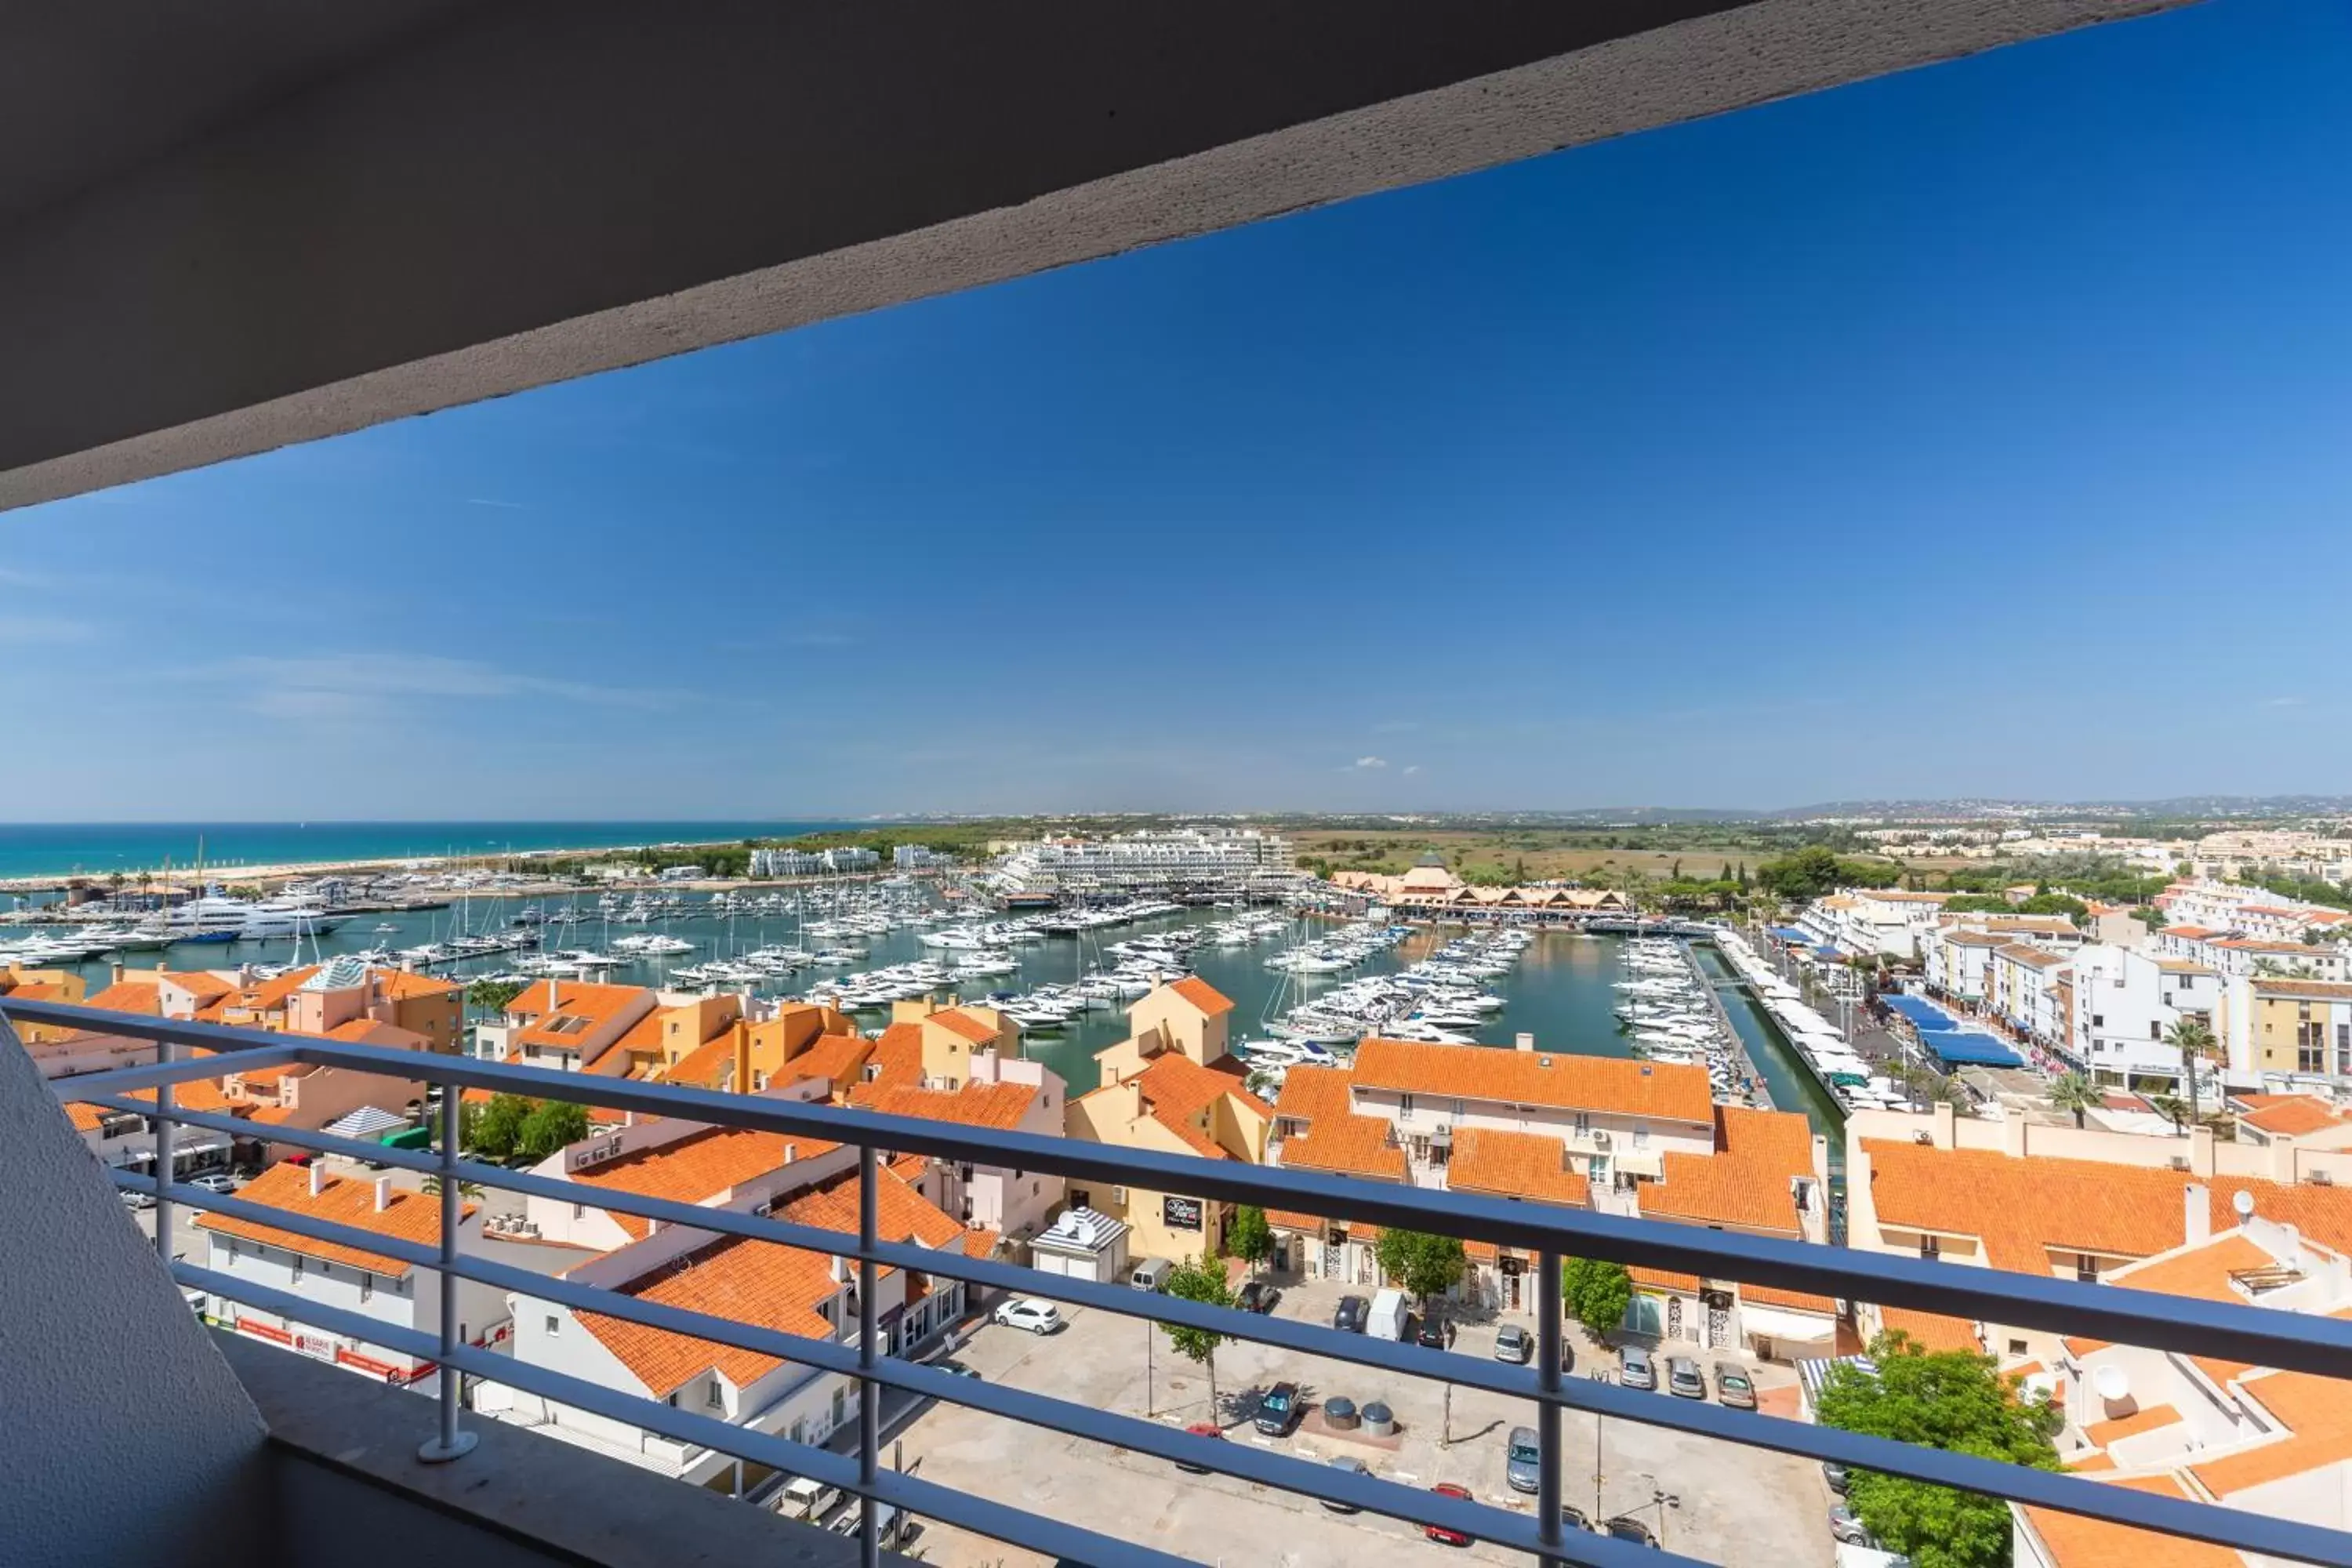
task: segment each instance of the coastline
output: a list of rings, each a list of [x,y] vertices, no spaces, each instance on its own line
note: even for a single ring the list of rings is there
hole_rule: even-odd
[[[442,868],[483,858],[507,861],[534,861],[586,854],[625,854],[656,849],[703,847],[740,843],[740,837],[697,839],[667,839],[575,847],[541,847],[485,857],[461,855],[383,856],[346,859],[306,860],[258,865],[240,864],[206,868],[202,874],[204,881],[272,882],[334,873]],[[53,872],[0,879],[0,895],[63,890],[71,883],[104,884],[110,873]],[[193,888],[199,873],[191,866],[123,873],[125,888]]]

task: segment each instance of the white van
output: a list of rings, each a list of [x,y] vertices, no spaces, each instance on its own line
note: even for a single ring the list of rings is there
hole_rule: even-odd
[[[1165,1259],[1145,1258],[1137,1262],[1131,1272],[1129,1283],[1136,1289],[1155,1292],[1164,1291],[1168,1279],[1172,1272],[1172,1265]]]
[[[1392,1342],[1405,1339],[1411,1313],[1410,1304],[1406,1293],[1399,1289],[1390,1289],[1379,1291],[1372,1300],[1364,1331],[1370,1336]]]

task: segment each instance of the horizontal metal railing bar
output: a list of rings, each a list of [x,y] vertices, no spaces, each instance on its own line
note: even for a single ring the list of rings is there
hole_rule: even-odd
[[[244,1026],[208,1023],[51,1002],[0,998],[0,1015],[36,1023],[69,1026],[100,1034],[163,1041],[204,1047],[224,1055],[238,1056],[259,1050],[275,1050],[319,1037],[275,1033]],[[109,1072],[139,1070],[118,1068]]]
[[[1882,1471],[2137,1528],[2156,1529],[2276,1556],[2325,1563],[2352,1563],[2352,1535],[2209,1505],[2124,1490],[2087,1479],[1771,1416],[1666,1398],[1591,1380],[1570,1380],[1555,1394],[1541,1388],[1529,1371],[1114,1287],[1089,1286],[1108,1310],[1157,1321],[1185,1323],[1402,1373],[1435,1378],[1724,1441]],[[1201,1438],[1206,1456],[1165,1448],[1185,1435],[1016,1390],[993,1390],[904,1361],[885,1358],[877,1381],[1015,1420],[1172,1459],[1181,1456],[1275,1488],[1321,1498],[1336,1477],[1309,1465],[1305,1479],[1257,1473],[1246,1452]],[[839,1343],[812,1340],[576,1284],[467,1254],[452,1272],[494,1287],[854,1376],[858,1375],[858,1357]],[[1423,1511],[1340,1496],[1360,1508],[1423,1523],[1434,1521]],[[175,1184],[173,1193],[194,1205],[228,1207],[219,1194]],[[1530,1551],[1507,1530],[1487,1522],[1466,1532]],[[296,1215],[303,1224],[279,1226],[303,1234],[310,1224],[366,1240],[367,1235]],[[925,1251],[892,1246],[915,1268],[930,1267]],[[140,1177],[117,1174],[118,1184],[138,1191],[152,1187]],[[438,1260],[435,1250],[404,1243],[429,1268]],[[1103,1422],[1126,1424],[1125,1436],[1105,1428]],[[1014,1410],[1000,1394],[1032,1403]],[[771,1223],[730,1214],[755,1226]]]
[[[855,1459],[641,1398],[471,1347],[459,1347],[445,1363],[464,1373],[531,1393],[685,1443],[747,1458],[855,1493],[863,1492]],[[947,1522],[998,1541],[1102,1568],[1198,1568],[1181,1558],[896,1472],[877,1476],[874,1495],[917,1516]],[[183,1262],[172,1268],[177,1281],[287,1318],[425,1360],[441,1359],[436,1337],[266,1289]]]
[[[2137,1528],[2150,1528],[2278,1555],[2327,1563],[2352,1563],[2352,1537],[2232,1510],[2135,1493],[2127,1511],[2120,1507],[2116,1489],[2093,1483],[1898,1444],[1883,1444],[1893,1455],[1878,1451],[1883,1440],[1734,1413],[1675,1409],[1670,1402],[1648,1403],[1606,1384],[1571,1384],[1561,1395],[1562,1404],[1813,1458],[1826,1458],[2051,1507]],[[1927,1310],[1950,1310],[1955,1303],[1990,1302],[2000,1310],[1985,1315],[2011,1324],[2053,1327],[2064,1331],[2207,1353],[2222,1353],[2215,1340],[2248,1340],[2249,1331],[2233,1323],[2190,1324],[2178,1333],[2183,1318],[2214,1304],[2126,1290],[1969,1270],[1873,1254],[1845,1254],[1849,1261],[1826,1268],[1807,1264],[1842,1284],[1878,1270],[1853,1265],[1864,1258],[1876,1265],[1907,1266],[1918,1274],[1935,1276],[1914,1281]],[[773,1129],[840,1142],[859,1142],[861,1134],[879,1145],[922,1153],[921,1142],[945,1146],[933,1151],[952,1158],[977,1158],[990,1163],[1054,1168],[1052,1161],[1029,1154],[1059,1155],[1063,1151],[1044,1147],[1060,1141],[1002,1134],[974,1136],[942,1131],[938,1123],[907,1123],[898,1119],[741,1099],[660,1086],[661,1094],[682,1103],[663,1103],[668,1113],[722,1124],[758,1125],[770,1119],[789,1123]],[[443,1078],[450,1081],[494,1071],[520,1088],[562,1098],[614,1100],[611,1080],[582,1081],[577,1075],[508,1068],[500,1064],[460,1066],[458,1058],[435,1057],[421,1060],[412,1053],[387,1053],[321,1041],[325,1050],[297,1047],[299,1059],[342,1059],[339,1065],[412,1078]],[[2287,1318],[2292,1332],[2265,1322],[2250,1331],[2255,1360],[2263,1364],[2297,1365],[2323,1375],[2336,1375],[2344,1365],[2336,1347],[2322,1343],[2331,1321],[2294,1318],[2252,1308],[2221,1305],[2221,1317]],[[1168,1185],[1193,1193],[1216,1183],[1233,1186],[1232,1167],[1171,1156],[1146,1156],[1121,1150],[1116,1161],[1086,1157],[1063,1162],[1080,1174],[1106,1173],[1131,1179],[1138,1166],[1157,1163],[1175,1167]],[[1424,1227],[1458,1234],[1466,1211],[1484,1205],[1510,1221],[1497,1239],[1509,1245],[1528,1246],[1527,1235],[1563,1228],[1574,1234],[1580,1226],[1558,1226],[1556,1215],[1535,1213],[1521,1205],[1507,1209],[1493,1200],[1465,1200],[1461,1194],[1444,1194],[1451,1201],[1439,1215],[1416,1215]],[[1323,1194],[1307,1191],[1319,1184],[1329,1189],[1334,1212],[1362,1212],[1367,1206],[1361,1184],[1286,1171],[1281,1191],[1268,1194],[1247,1191],[1234,1194],[1314,1209]],[[1694,1234],[1685,1227],[1558,1211],[1580,1220],[1604,1219],[1638,1235],[1645,1247],[1618,1255],[1623,1259],[1657,1263],[1674,1258],[1677,1250],[1672,1231]],[[1704,1231],[1705,1242],[1693,1250],[1705,1274],[1720,1275],[1736,1271],[1717,1268],[1727,1242],[1761,1242],[1784,1248],[1803,1246]],[[2043,1310],[2049,1303],[2033,1299],[2042,1285],[2065,1316],[2062,1323],[2042,1323],[2016,1310],[2021,1303],[2031,1311]],[[926,1254],[912,1259],[910,1265],[960,1277],[953,1260]],[[1573,1234],[1564,1242],[1546,1235],[1550,1247],[1593,1256],[1612,1256],[1606,1246],[1580,1247]],[[1265,1319],[1251,1322],[1244,1315],[1241,1325],[1211,1324],[1246,1338],[1262,1339]],[[725,1212],[693,1208],[680,1222],[709,1228]],[[1111,1306],[1108,1301],[1097,1303],[1141,1316],[1162,1318],[1165,1303]],[[816,1238],[819,1249],[856,1256],[854,1244],[845,1247],[829,1232]],[[520,1173],[481,1166],[482,1175],[493,1184],[509,1184]],[[1982,1272],[1997,1284],[1992,1289],[1951,1278],[1953,1272]],[[1397,1198],[1383,1194],[1374,1213],[1393,1224]],[[386,1163],[409,1163],[383,1159],[394,1152],[371,1145],[349,1145]],[[2243,1524],[2207,1522],[2214,1513],[2254,1522],[2255,1535],[2249,1536]],[[782,1223],[743,1215],[724,1215],[750,1226],[775,1226]],[[1037,1294],[1061,1294],[1058,1290],[1035,1289],[1040,1279],[1024,1279],[1013,1285]],[[174,1186],[191,1204],[203,1205],[214,1195]],[[87,1087],[104,1088],[114,1076],[103,1073],[80,1081]],[[1894,1300],[1889,1295],[1839,1290],[1868,1300]],[[436,1163],[418,1158],[416,1168],[436,1168]],[[320,1140],[321,1146],[341,1146],[349,1141]],[[1008,1142],[1035,1145],[1036,1149],[1007,1149]],[[2158,1325],[2158,1333],[2141,1331],[2149,1321]],[[1319,1344],[1298,1347],[1328,1354]],[[1431,1194],[1404,1188],[1423,1199],[1423,1207]],[[60,1089],[62,1098],[87,1098]],[[2187,1337],[2191,1343],[2160,1343]],[[1488,1239],[1473,1227],[1465,1233]]]
[[[230,1056],[226,1052],[205,1057],[183,1057],[167,1063],[118,1068],[52,1080],[51,1088],[61,1101],[83,1099],[73,1089],[102,1078],[108,1092],[121,1094],[154,1090],[158,1086],[215,1079],[249,1070],[294,1064],[300,1059],[299,1046],[280,1036],[268,1046],[248,1047]],[[0,998],[0,1016],[23,1012],[22,1005],[11,1008]],[[152,1114],[152,1100],[144,1108]]]
[[[966,1129],[945,1123],[779,1100],[311,1039],[296,1047],[297,1058],[383,1074],[635,1109],[656,1114],[907,1152],[1318,1213],[1510,1246],[1758,1283],[2049,1331],[2336,1376],[2352,1356],[2352,1321],[1775,1238],[1306,1172],[1120,1149],[1070,1139]],[[90,1100],[110,1091],[105,1072],[56,1083],[60,1099]],[[18,1011],[67,1022],[90,1010],[26,1003]],[[98,1014],[121,1031],[135,1026],[140,1015]]]

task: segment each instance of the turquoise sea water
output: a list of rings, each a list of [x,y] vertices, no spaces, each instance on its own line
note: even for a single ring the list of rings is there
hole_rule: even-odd
[[[449,822],[373,822],[0,825],[0,879],[106,873],[194,865],[201,841],[206,868],[325,861],[488,855],[530,849],[583,848],[778,837],[850,825],[835,822],[771,821]]]

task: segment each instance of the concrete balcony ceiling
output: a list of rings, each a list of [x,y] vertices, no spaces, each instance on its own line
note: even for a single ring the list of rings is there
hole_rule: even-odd
[[[1387,0],[1151,0],[1118,7],[1052,0],[1009,7],[875,3],[483,5],[477,0],[220,0],[197,7],[54,6],[18,2],[0,9],[0,506],[24,505],[845,313],[963,288],[2164,7],[2168,0],[1508,0],[1467,7]]]

